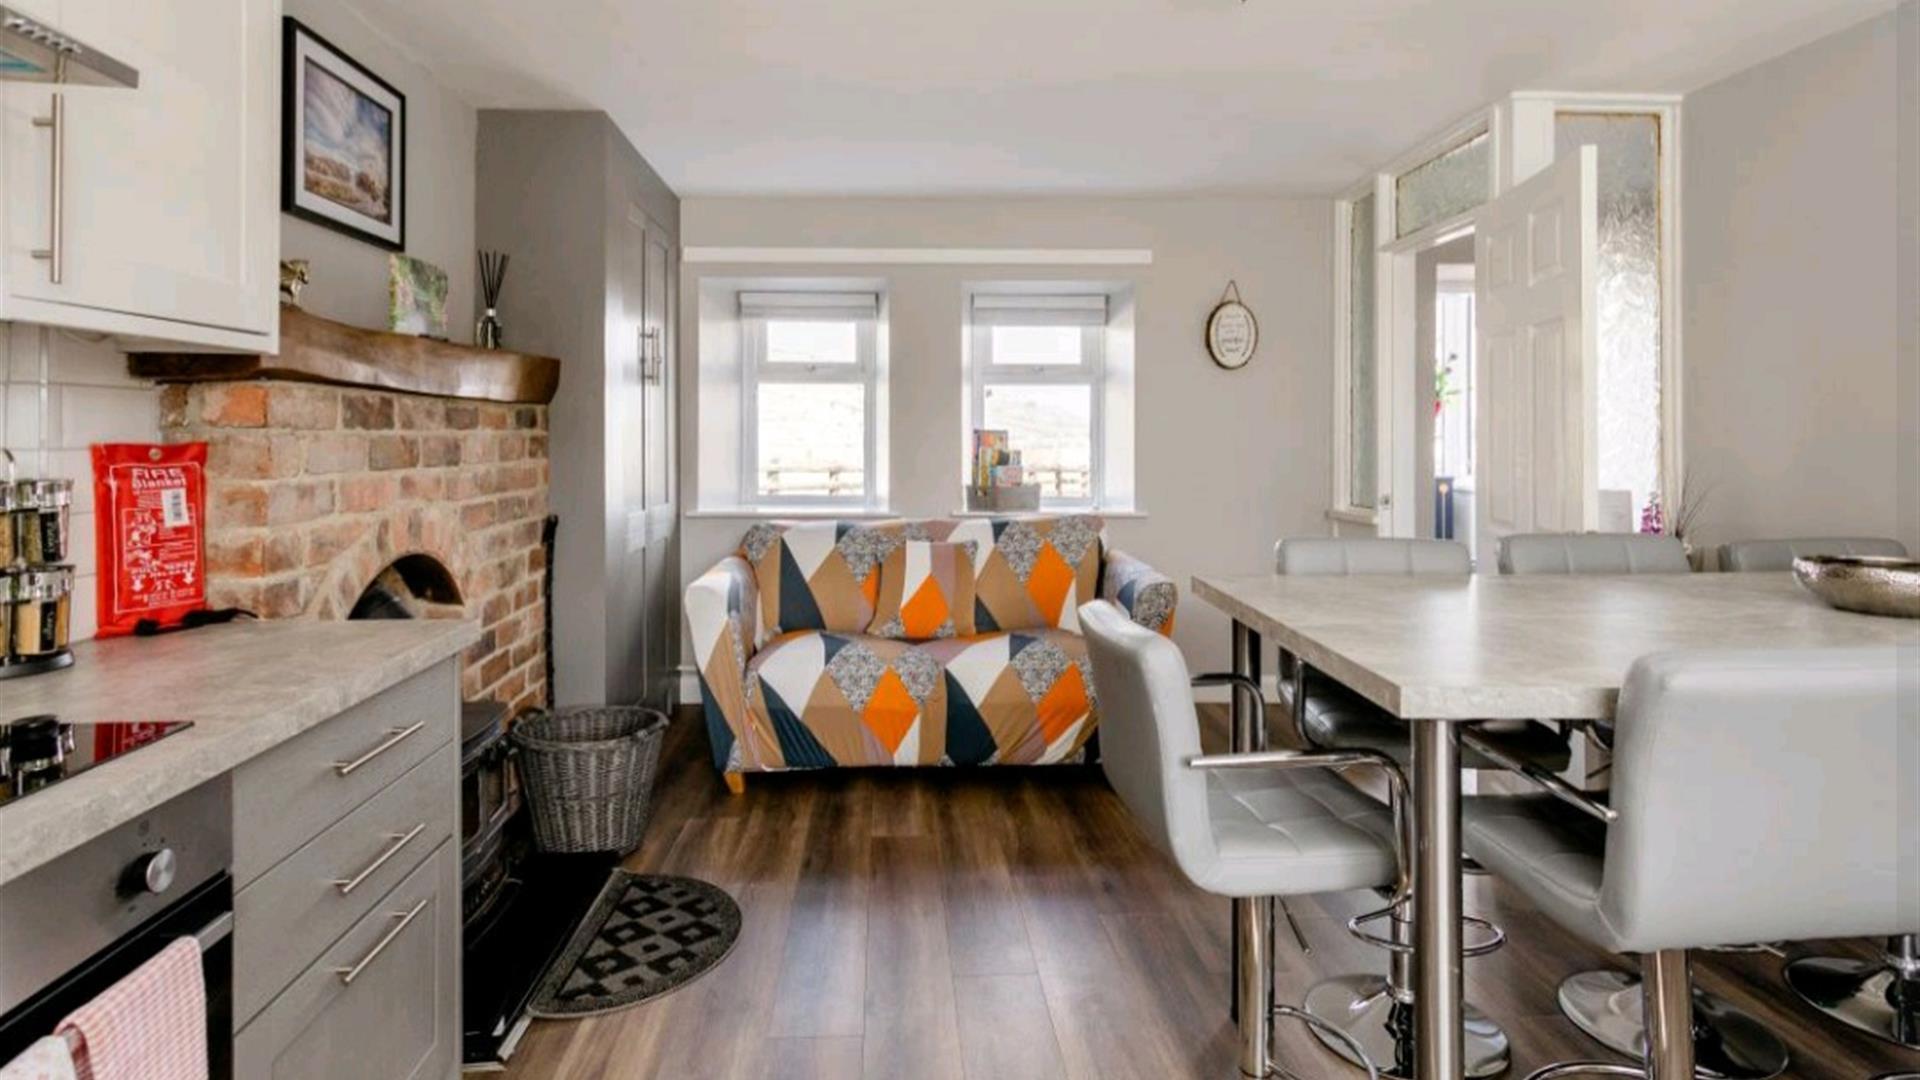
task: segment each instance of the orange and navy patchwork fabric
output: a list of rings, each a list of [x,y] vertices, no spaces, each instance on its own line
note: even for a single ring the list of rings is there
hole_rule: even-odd
[[[971,636],[975,631],[974,542],[953,543],[907,540],[896,545],[880,567],[878,600],[869,633],[876,637],[914,641]]]
[[[762,524],[748,531],[740,549],[694,581],[687,590],[686,615],[714,762],[726,772],[862,765],[959,765],[1047,763],[1078,760],[1099,716],[1084,643],[1078,633],[1077,606],[1099,595],[1117,602],[1141,625],[1170,634],[1178,592],[1172,581],[1138,559],[1105,548],[1097,516],[1043,516],[1022,518]]]

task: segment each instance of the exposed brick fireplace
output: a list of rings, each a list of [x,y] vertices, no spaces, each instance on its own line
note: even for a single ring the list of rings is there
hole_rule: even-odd
[[[543,522],[548,512],[549,461],[546,405],[510,404],[271,379],[255,381],[212,381],[169,385],[163,390],[161,427],[166,440],[208,442],[208,586],[212,606],[246,608],[268,618],[345,618],[371,583],[390,567],[417,568],[424,557],[444,569],[458,590],[457,609],[438,599],[437,610],[459,612],[482,623],[482,639],[467,652],[462,689],[466,700],[497,699],[514,711],[544,702],[546,674]]]

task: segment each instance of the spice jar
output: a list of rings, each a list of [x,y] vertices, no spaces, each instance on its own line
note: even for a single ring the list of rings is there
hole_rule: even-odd
[[[17,659],[27,660],[48,656],[66,649],[69,643],[73,570],[71,566],[52,566],[27,569],[14,575],[11,603],[12,652]]]
[[[0,665],[6,664],[12,657],[13,638],[12,627],[15,588],[17,577],[16,573],[10,569],[0,568]]]
[[[61,479],[22,480],[16,484],[14,521],[16,556],[29,565],[56,564],[70,558],[70,514],[73,485],[71,480]]]
[[[15,528],[13,516],[17,498],[15,486],[11,483],[0,486],[0,570],[12,567],[17,559],[17,546],[15,542]]]

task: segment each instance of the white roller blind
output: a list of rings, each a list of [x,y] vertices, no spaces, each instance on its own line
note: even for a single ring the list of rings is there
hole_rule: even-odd
[[[878,295],[873,293],[795,292],[744,292],[739,295],[742,316],[787,320],[813,320],[830,321],[872,319],[877,317]]]
[[[978,325],[1037,326],[1104,326],[1107,322],[1107,296],[1099,294],[1081,295],[976,294],[972,302],[972,319]]]

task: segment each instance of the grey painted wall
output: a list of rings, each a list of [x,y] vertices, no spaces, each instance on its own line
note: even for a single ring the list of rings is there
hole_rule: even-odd
[[[1144,516],[1110,521],[1111,540],[1174,576],[1183,593],[1176,634],[1197,669],[1226,666],[1226,620],[1189,597],[1191,575],[1200,572],[1255,572],[1271,566],[1271,545],[1282,534],[1326,533],[1331,439],[1331,204],[1326,200],[1269,198],[850,200],[693,198],[683,203],[683,243],[693,246],[967,247],[972,248],[1151,248],[1155,259],[1148,267],[806,266],[686,265],[681,278],[681,485],[690,510],[697,487],[699,304],[701,278],[813,276],[885,280],[891,343],[891,510],[906,516],[948,515],[958,504],[963,389],[961,324],[966,283],[992,279],[1125,281],[1135,293],[1137,490]],[[1227,373],[1210,362],[1201,343],[1204,320],[1231,277],[1261,322],[1261,344],[1249,368]],[[688,581],[735,548],[750,519],[696,515],[683,520],[681,569]]]
[[[1694,478],[1714,486],[1699,532],[1707,543],[1747,537],[1852,534],[1895,536],[1920,552],[1920,358],[1914,321],[1920,314],[1915,265],[1916,134],[1915,7],[1911,0],[1903,8],[1744,71],[1687,96],[1683,128],[1683,256],[1686,459]]]
[[[616,257],[622,223],[633,206],[671,235],[679,226],[678,201],[602,112],[484,110],[478,119],[478,243],[511,254],[500,314],[507,345],[561,358],[561,383],[551,411],[551,506],[562,522],[556,539],[554,613],[557,700],[562,704],[630,701],[637,697],[638,659],[633,646],[643,598],[629,586],[640,577],[628,541],[628,511],[636,507],[627,479],[634,462],[623,437],[639,411],[634,336],[620,276],[630,263]]]
[[[406,98],[407,140],[406,253],[444,267],[450,275],[448,311],[449,337],[460,343],[472,341],[475,286],[475,107],[442,85],[402,47],[337,0],[285,0],[285,11],[399,90]],[[352,325],[382,329],[387,326],[387,250],[282,213],[281,259],[311,259],[313,278],[301,297],[302,308]]]

